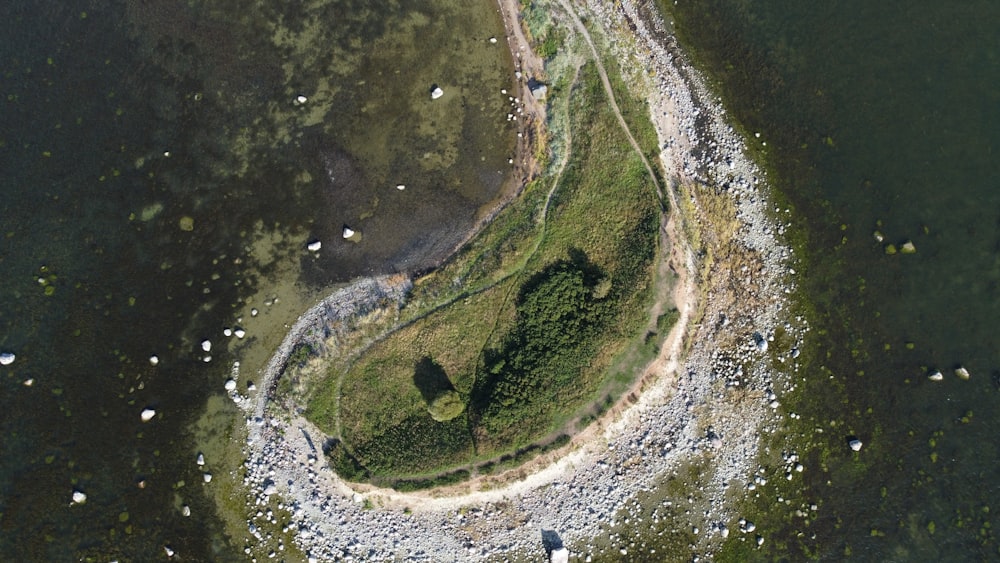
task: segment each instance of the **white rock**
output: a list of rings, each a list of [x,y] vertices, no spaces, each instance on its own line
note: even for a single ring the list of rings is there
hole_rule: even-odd
[[[232,336],[233,332],[232,329],[228,328],[224,328],[223,332],[224,336],[228,337]]]
[[[396,187],[397,190],[401,191],[405,190],[406,186],[403,184],[398,184]]]
[[[34,383],[35,380],[33,378],[29,378],[23,381],[23,385],[27,387],[31,387]]]
[[[943,381],[944,377],[942,373],[940,371],[936,371],[928,375],[928,379],[932,381]]]
[[[295,102],[300,105],[305,104],[308,100],[309,99],[305,96],[303,95],[299,95],[295,98]]]
[[[254,383],[252,382],[248,382],[247,386],[247,390],[251,392],[252,392],[256,390],[256,387]]]
[[[489,41],[492,44],[496,44],[497,42],[497,38],[495,37],[491,37],[490,36]]]
[[[183,505],[181,511],[182,515],[188,518],[191,514],[191,510],[189,506],[187,505]]]
[[[212,348],[212,344],[210,340],[206,339],[201,342],[201,346],[202,350],[206,352],[210,352]]]
[[[552,550],[550,557],[550,563],[568,563],[570,554],[568,550],[564,547],[560,547],[560,548]]]
[[[275,484],[273,483],[269,483],[265,488],[263,492],[264,496],[271,496],[276,494],[277,492],[277,488]]]
[[[363,503],[364,499],[364,497],[359,493],[354,493],[352,497],[353,501],[358,504],[359,504]]]
[[[173,556],[176,553],[168,546],[164,546],[164,550],[168,558]]]
[[[970,380],[970,374],[967,369],[962,366],[955,369],[955,375],[959,378],[963,380]]]
[[[862,442],[858,439],[854,438],[849,441],[849,445],[852,450],[856,452],[861,450],[862,446],[863,446]]]
[[[141,412],[140,417],[143,422],[147,422],[154,418],[156,414],[155,410],[151,408],[146,408]]]
[[[212,356],[211,355],[207,355],[203,357],[203,361],[206,363],[208,363],[212,360]]]
[[[251,311],[251,317],[255,317],[259,314],[259,310],[256,308],[252,308]]]
[[[158,365],[159,361],[159,359],[157,355],[151,355],[149,358],[149,363],[154,366]]]
[[[440,98],[444,95],[444,91],[439,87],[435,85],[432,89],[431,92],[431,98],[435,100]]]
[[[198,466],[204,466],[205,464],[205,459],[203,454],[199,452],[196,459],[196,462]]]
[[[235,380],[231,379],[227,379],[224,386],[227,391],[233,391],[236,389],[237,385]]]
[[[245,330],[239,328],[234,331],[234,335],[239,339],[243,339],[245,335]]]
[[[307,250],[312,251],[310,252],[315,252],[320,250],[322,246],[322,242],[318,240],[317,240],[310,242],[307,246]]]
[[[203,479],[205,483],[207,483],[211,482],[212,478],[212,474],[207,472],[203,474]]]
[[[14,353],[6,352],[2,352],[4,353],[0,353],[0,365],[4,365],[4,366],[12,364],[15,360],[16,357]]]
[[[348,239],[355,235],[355,231],[350,228],[345,226],[343,230],[343,237],[344,239]]]
[[[87,500],[87,495],[81,491],[75,489],[72,494],[72,504],[84,504]]]

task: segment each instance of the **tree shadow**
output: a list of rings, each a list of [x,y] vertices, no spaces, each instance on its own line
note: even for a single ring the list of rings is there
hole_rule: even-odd
[[[415,364],[413,379],[414,384],[420,392],[425,402],[429,405],[438,397],[449,391],[454,391],[455,389],[451,381],[442,367],[435,362],[428,356],[424,356]]]

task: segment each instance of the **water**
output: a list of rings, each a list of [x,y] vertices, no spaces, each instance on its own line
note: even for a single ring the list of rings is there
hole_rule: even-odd
[[[819,511],[805,518],[787,516],[789,510],[769,499],[757,503],[757,510],[770,514],[767,547],[773,556],[905,560],[974,560],[996,558],[999,553],[992,522],[1000,499],[995,433],[1000,424],[997,382],[1000,366],[995,329],[1000,297],[1000,204],[998,147],[1000,130],[1000,37],[994,31],[1000,8],[995,2],[887,2],[863,4],[700,0],[672,6],[679,33],[719,85],[740,122],[768,144],[760,147],[777,185],[793,209],[803,263],[797,265],[804,294],[813,310],[814,344],[805,386],[793,407],[804,419],[790,430],[806,461],[805,483],[794,500],[818,503]],[[917,247],[916,255],[887,255],[886,244],[900,245],[909,240]],[[866,447],[856,456],[844,446],[849,434],[860,436]],[[963,383],[951,373],[961,363],[973,374]],[[929,382],[926,375],[937,368],[945,374],[944,382]],[[881,244],[873,236],[876,229],[885,235]]]
[[[165,545],[191,560],[230,559],[243,546],[229,544],[211,492],[228,468],[208,462],[217,479],[206,485],[193,459],[207,439],[224,440],[236,410],[220,397],[232,360],[243,359],[249,378],[297,314],[333,285],[363,274],[425,267],[440,259],[502,191],[515,138],[500,91],[513,83],[509,53],[486,39],[503,31],[493,3],[319,1],[299,3],[52,1],[4,3],[0,10],[0,104],[0,280],[0,349],[17,353],[16,362],[0,372],[0,560],[149,560],[162,557]],[[245,327],[247,339],[225,338],[222,328]],[[89,495],[86,504],[69,506],[74,487]],[[357,243],[341,239],[345,224],[363,235]],[[437,82],[446,96],[431,103],[429,90]],[[148,406],[158,417],[144,425],[138,414]],[[323,241],[319,254],[304,250],[311,240]],[[209,354],[200,345],[206,337],[214,343]]]

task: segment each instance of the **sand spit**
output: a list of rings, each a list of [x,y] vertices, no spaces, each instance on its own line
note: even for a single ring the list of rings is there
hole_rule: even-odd
[[[632,88],[647,97],[660,142],[674,212],[666,228],[673,242],[668,260],[680,276],[675,299],[682,317],[634,393],[553,457],[514,471],[517,478],[481,491],[465,485],[443,493],[403,494],[385,490],[352,490],[325,466],[321,449],[322,435],[294,413],[272,414],[267,408],[267,392],[298,339],[307,334],[320,335],[331,322],[370,308],[383,299],[401,299],[409,285],[403,278],[364,280],[328,299],[301,318],[268,366],[262,393],[240,401],[249,415],[244,484],[248,490],[247,553],[280,554],[287,540],[261,530],[279,528],[312,560],[391,560],[442,561],[543,559],[543,534],[556,534],[575,560],[608,559],[592,541],[621,519],[638,516],[637,496],[652,490],[684,464],[701,463],[704,468],[698,483],[689,483],[701,499],[690,507],[690,525],[701,529],[688,553],[676,557],[709,556],[728,531],[741,529],[731,501],[746,492],[755,475],[760,436],[780,422],[780,399],[796,370],[795,351],[807,329],[787,312],[785,296],[795,289],[789,269],[790,252],[778,241],[782,229],[769,205],[763,173],[746,157],[744,140],[726,123],[724,114],[660,23],[628,1],[613,3],[591,0],[584,6],[558,0],[550,7],[574,34],[574,11],[585,12],[593,42],[617,56]],[[738,219],[732,232],[717,225],[707,203],[723,199]],[[501,0],[503,9],[515,9],[517,0]],[[515,35],[508,38],[515,53],[522,52]],[[613,546],[614,557],[633,547]],[[715,260],[699,258],[707,250]],[[688,248],[695,237],[699,248]]]

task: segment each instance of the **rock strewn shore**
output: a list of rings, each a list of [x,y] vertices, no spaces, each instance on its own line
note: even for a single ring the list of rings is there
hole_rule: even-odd
[[[698,504],[690,506],[690,525],[701,529],[691,553],[709,554],[718,540],[741,526],[727,499],[754,479],[761,432],[778,423],[775,405],[795,368],[793,349],[766,345],[779,325],[791,336],[782,342],[799,341],[806,330],[802,322],[789,317],[784,296],[793,289],[788,271],[789,251],[777,240],[782,228],[770,218],[762,173],[746,158],[744,142],[725,122],[724,114],[659,23],[627,1],[612,6],[595,0],[588,3],[590,25],[609,38],[614,54],[634,67],[633,86],[644,89],[663,150],[660,156],[670,183],[693,182],[733,201],[740,224],[728,248],[742,257],[740,269],[717,263],[701,273],[679,238],[683,221],[699,223],[698,193],[673,194],[674,210],[682,208],[678,197],[691,198],[693,213],[673,219],[674,267],[686,274],[677,299],[683,316],[637,398],[585,433],[590,437],[557,461],[503,488],[449,497],[353,491],[326,467],[312,426],[293,415],[290,422],[266,416],[264,393],[255,401],[249,425],[245,484],[251,489],[251,503],[262,507],[248,523],[251,541],[278,551],[286,547],[260,533],[264,519],[294,535],[296,546],[315,560],[415,560],[540,559],[543,531],[555,532],[574,557],[604,559],[593,539],[624,515],[640,522],[639,496],[657,488],[671,473],[692,462],[704,463],[707,470],[692,488],[698,489]],[[268,369],[280,368],[296,340],[290,336]],[[308,319],[295,325],[300,334],[316,321]],[[352,304],[343,302],[338,314],[350,314]],[[633,546],[613,546],[615,557]],[[710,231],[713,225],[701,223],[692,227]],[[561,1],[554,9],[575,9]]]

